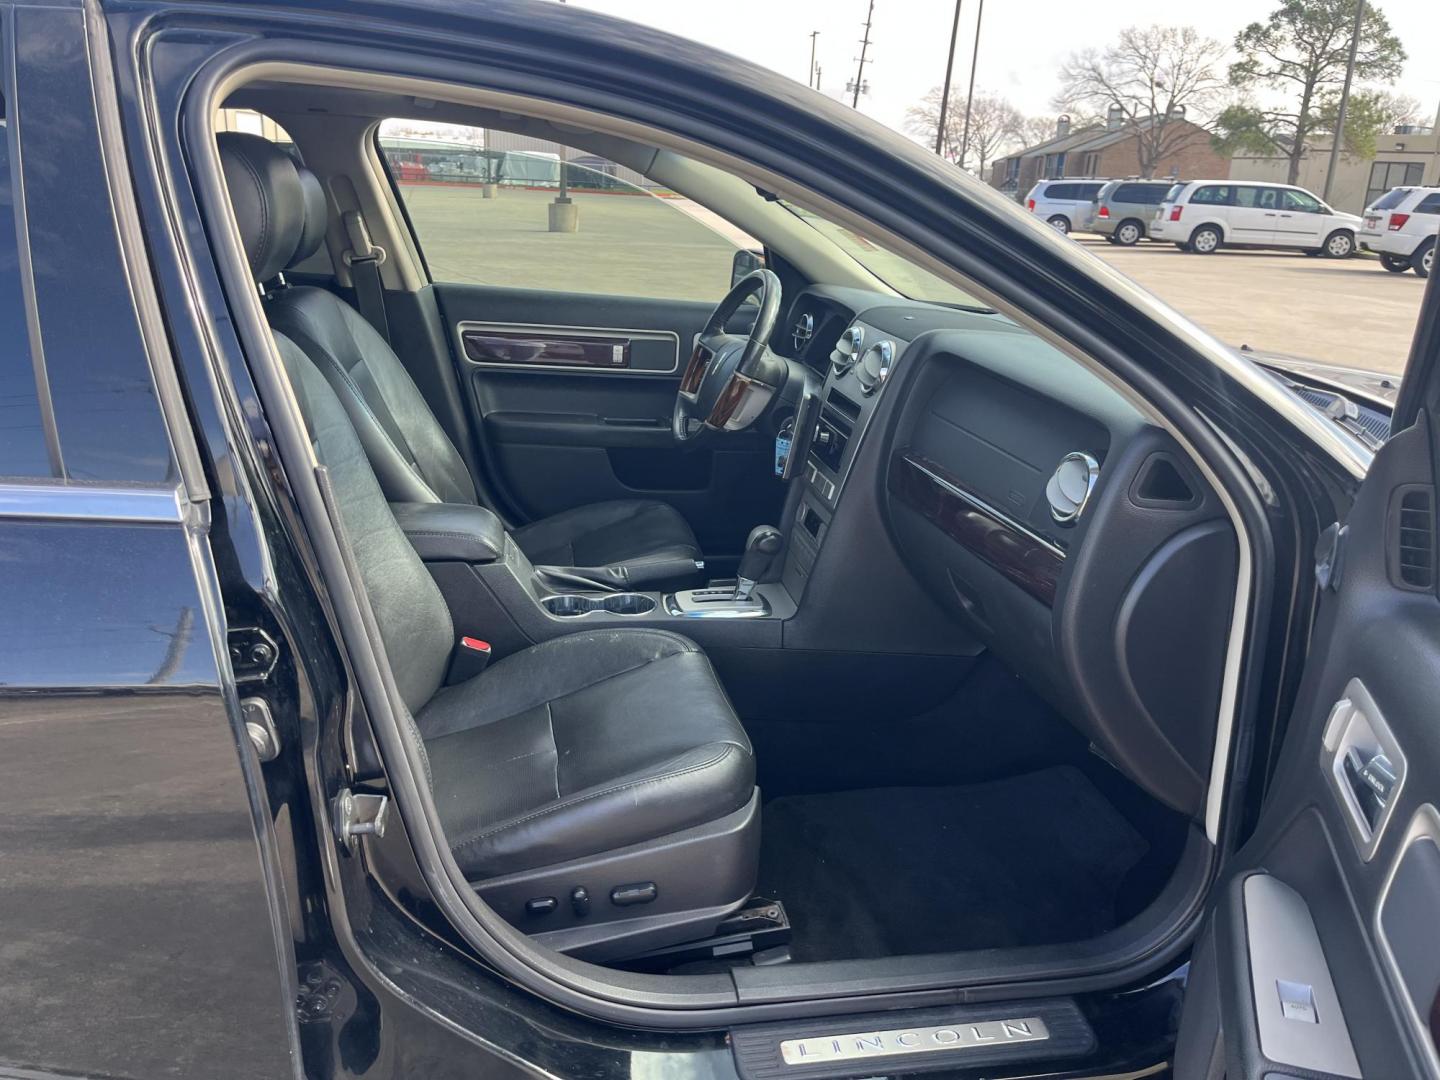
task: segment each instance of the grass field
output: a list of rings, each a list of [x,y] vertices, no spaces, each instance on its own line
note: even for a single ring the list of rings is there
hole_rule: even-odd
[[[494,199],[484,199],[479,188],[401,184],[402,193],[435,280],[581,292],[718,302],[728,289],[735,244],[670,202],[649,196],[585,193],[571,195],[579,211],[579,227],[576,233],[550,233],[547,212],[555,192],[503,188]]]

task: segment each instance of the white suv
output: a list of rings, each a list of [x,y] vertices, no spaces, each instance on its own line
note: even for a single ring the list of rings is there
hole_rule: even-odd
[[[1352,256],[1361,222],[1358,216],[1333,210],[1314,194],[1299,187],[1251,181],[1203,180],[1173,185],[1150,227],[1151,239],[1172,241],[1183,250],[1209,255],[1223,246],[1294,249],[1335,258]]]
[[[1361,249],[1379,254],[1382,265],[1391,272],[1400,273],[1412,268],[1422,278],[1428,277],[1433,265],[1440,221],[1440,187],[1399,187],[1388,192],[1367,209],[1358,235]]]
[[[1038,181],[1026,196],[1026,208],[1066,235],[1088,219],[1094,199],[1108,181],[1102,180],[1081,180],[1051,179]]]

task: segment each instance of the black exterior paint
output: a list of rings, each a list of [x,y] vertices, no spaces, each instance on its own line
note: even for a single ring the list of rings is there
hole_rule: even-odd
[[[1167,333],[1116,306],[1102,287],[956,194],[952,175],[918,158],[894,165],[894,139],[774,75],[668,37],[546,4],[237,4],[107,3],[104,20],[77,4],[6,10],[6,36],[26,70],[10,96],[11,140],[24,140],[28,87],[45,87],[48,122],[83,141],[96,125],[83,27],[108,38],[118,99],[150,265],[212,498],[171,523],[0,519],[0,861],[0,1066],[91,1075],[281,1077],[302,1065],[309,1077],[519,1075],[533,1068],[562,1076],[733,1076],[723,1035],[632,1032],[560,1010],[494,976],[434,928],[434,908],[419,894],[384,896],[311,811],[341,784],[336,736],[348,686],[312,561],[183,176],[176,223],[149,151],[150,137],[180,160],[179,105],[193,72],[224,48],[258,36],[297,36],[443,61],[490,64],[500,82],[550,68],[570,73],[554,93],[613,93],[616,109],[680,126],[816,184],[841,160],[853,204],[939,252],[962,249],[1065,311],[1096,349],[1149,359],[1141,380],[1198,408],[1248,456],[1271,497],[1255,504],[1274,539],[1262,642],[1271,657],[1303,655],[1310,600],[1300,574],[1317,529],[1345,511],[1354,482]],[[111,203],[101,170],[65,164],[77,150],[50,131],[25,149],[30,241],[47,240],[35,278],[35,313],[56,384],[125,369],[110,408],[76,427],[57,402],[59,435],[93,479],[173,485],[176,474],[151,386],[137,376],[145,361],[115,244],[101,244]],[[1054,1076],[1145,1068],[1166,1054],[1179,997],[1179,976],[1122,992],[1081,997],[1104,1048],[1099,1058],[1057,1066]],[[228,626],[260,625],[284,645],[280,667],[267,690],[287,751],[262,769],[239,733],[235,685],[216,649]],[[1260,770],[1298,675],[1298,663],[1262,670],[1252,698]],[[137,60],[162,39],[151,73]]]

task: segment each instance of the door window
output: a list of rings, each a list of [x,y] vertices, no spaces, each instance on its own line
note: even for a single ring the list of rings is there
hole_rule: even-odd
[[[1426,196],[1415,208],[1414,213],[1430,215],[1440,215],[1440,192]]]
[[[429,125],[392,121],[383,126],[379,144],[434,280],[577,293],[715,302],[729,287],[735,250],[760,246],[754,240],[710,211],[661,187],[639,173],[586,151],[503,132],[456,125]]]
[[[1324,206],[1317,198],[1304,191],[1284,190],[1282,207],[1285,211],[1312,214],[1321,214],[1324,210]]]
[[[1196,190],[1189,201],[1193,204],[1208,205],[1230,205],[1234,201],[1233,196],[1234,189],[1227,185],[1207,185]]]
[[[46,425],[30,342],[18,259],[14,194],[11,176],[10,125],[0,118],[0,334],[8,346],[0,352],[0,477],[54,477],[59,474],[47,448]]]

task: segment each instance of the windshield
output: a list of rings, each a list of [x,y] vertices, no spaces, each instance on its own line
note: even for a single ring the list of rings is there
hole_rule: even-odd
[[[847,255],[887,286],[909,299],[989,311],[988,306],[970,294],[861,235],[783,200],[777,200],[781,206],[830,240]]]

